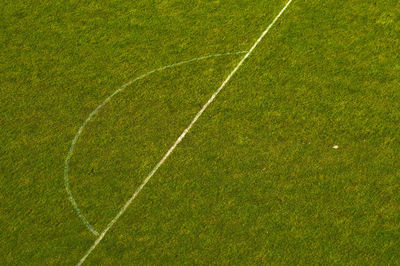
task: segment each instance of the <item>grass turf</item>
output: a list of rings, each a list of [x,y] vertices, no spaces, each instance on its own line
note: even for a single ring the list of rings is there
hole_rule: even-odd
[[[88,259],[87,264],[326,264],[395,264],[400,262],[400,162],[399,126],[400,118],[400,3],[396,1],[309,1],[295,0],[247,61]],[[114,90],[134,77],[158,67],[208,54],[247,50],[284,5],[284,1],[141,1],[96,3],[87,1],[66,1],[34,3],[27,1],[3,1],[0,6],[3,11],[0,16],[0,113],[0,198],[1,205],[0,228],[1,256],[4,264],[76,264],[95,239],[74,213],[66,195],[63,182],[63,165],[71,140],[82,122]],[[134,84],[106,105],[88,125],[78,142],[71,163],[71,188],[83,213],[98,231],[103,229],[237,63],[241,56],[227,56],[184,65],[155,74]]]

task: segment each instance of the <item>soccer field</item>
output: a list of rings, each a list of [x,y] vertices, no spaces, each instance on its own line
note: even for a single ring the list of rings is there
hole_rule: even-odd
[[[367,265],[400,265],[400,0],[258,0],[222,0],[42,1],[3,0],[0,4],[0,209],[0,265],[186,265],[344,264]]]

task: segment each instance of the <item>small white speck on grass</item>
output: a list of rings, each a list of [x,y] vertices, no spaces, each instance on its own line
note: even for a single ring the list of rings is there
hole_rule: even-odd
[[[336,145],[335,146],[334,144],[333,149],[338,149],[340,147]]]

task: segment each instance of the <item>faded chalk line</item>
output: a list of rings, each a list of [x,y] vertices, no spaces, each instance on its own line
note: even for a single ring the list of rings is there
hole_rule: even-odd
[[[64,182],[66,191],[69,199],[75,211],[79,217],[88,229],[95,235],[100,235],[92,226],[86,218],[82,213],[75,199],[74,198],[70,188],[69,176],[70,164],[70,160],[73,154],[74,149],[79,137],[84,129],[88,123],[99,111],[99,110],[115,96],[126,88],[131,85],[135,82],[148,76],[156,72],[186,64],[216,57],[220,57],[225,56],[243,54],[248,52],[246,51],[242,51],[240,52],[232,52],[220,54],[214,54],[206,56],[198,57],[188,60],[183,61],[165,66],[155,69],[135,78],[127,83],[123,85],[115,91],[94,110],[87,118],[80,127],[73,139],[68,153],[65,161],[64,168]]]
[[[158,169],[165,161],[170,155],[176,147],[182,140],[206,109],[214,100],[219,93],[226,85],[241,66],[258,45],[264,37],[287,8],[293,0],[289,0],[279,13],[269,25],[248,51],[237,65],[220,86],[213,94],[210,98],[197,114],[189,125],[178,138],[172,146],[157,164],[145,179],[141,185],[139,186],[131,197],[125,204],[118,213],[111,221],[80,260],[77,265],[81,265],[100,242],[104,237],[105,235],[127,209],[135,198],[143,188]]]

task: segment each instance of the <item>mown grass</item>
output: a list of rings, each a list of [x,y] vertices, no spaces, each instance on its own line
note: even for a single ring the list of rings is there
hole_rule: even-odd
[[[400,162],[399,126],[400,118],[400,3],[396,1],[309,1],[295,0],[287,11],[235,76],[88,259],[87,264],[394,264],[400,263]],[[86,117],[110,94],[132,78],[158,67],[208,54],[247,50],[284,5],[285,1],[113,1],[109,2],[67,1],[33,3],[29,1],[3,1],[0,5],[0,91],[0,142],[0,235],[2,264],[76,264],[95,239],[74,213],[64,189],[63,174],[64,161],[72,138]],[[78,142],[71,163],[71,188],[83,213],[98,231],[102,230],[192,119],[196,113],[238,62],[241,56],[227,56],[184,65],[155,74],[132,85],[103,108],[88,125]]]

